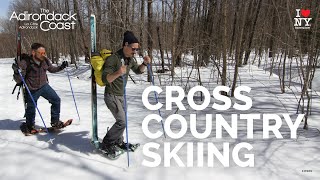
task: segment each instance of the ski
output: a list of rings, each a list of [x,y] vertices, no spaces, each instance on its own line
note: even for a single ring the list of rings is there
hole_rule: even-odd
[[[97,115],[97,89],[96,82],[94,74],[94,70],[92,66],[91,67],[91,101],[92,119],[92,136],[91,140],[93,144],[96,148],[99,148],[98,132]],[[91,14],[90,19],[90,27],[91,45],[91,53],[90,58],[92,54],[93,53],[97,51],[96,44],[96,19],[94,14]]]
[[[22,133],[26,136],[30,136],[35,135],[41,133],[47,133],[47,131],[48,130],[49,133],[58,132],[60,132],[60,130],[72,124],[73,119],[69,119],[64,122],[64,126],[61,128],[48,127],[47,130],[46,129],[47,128],[42,127],[36,128],[36,132],[32,133],[30,133],[26,132],[26,126],[27,126],[25,122],[24,122],[20,125],[20,129]]]

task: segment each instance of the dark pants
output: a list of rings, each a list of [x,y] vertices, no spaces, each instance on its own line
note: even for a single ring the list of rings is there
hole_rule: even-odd
[[[39,89],[37,90],[31,91],[32,96],[36,104],[37,104],[37,101],[39,98],[41,96],[47,100],[51,103],[51,122],[54,122],[59,120],[60,118],[60,102],[61,102],[60,98],[57,94],[51,87],[49,84],[46,84]],[[26,118],[26,122],[28,126],[33,126],[35,123],[35,118],[36,110],[35,106],[30,97],[28,93],[27,95],[27,98],[26,103],[27,101]]]
[[[124,138],[123,139],[123,134],[126,127],[125,117],[124,104],[124,100],[123,96],[117,96],[110,94],[105,94],[104,100],[109,110],[110,110],[114,117],[116,121],[113,125],[109,130],[105,136],[103,140],[103,143],[107,145],[116,144],[122,143]]]

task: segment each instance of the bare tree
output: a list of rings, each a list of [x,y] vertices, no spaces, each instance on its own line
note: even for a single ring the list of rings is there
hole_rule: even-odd
[[[226,86],[227,68],[227,35],[227,6],[228,2],[226,1],[224,1],[223,4],[222,13],[223,11],[223,24],[222,29],[223,27],[222,38],[222,43],[221,41],[222,46],[222,50],[223,66],[221,80],[221,84],[224,86]],[[225,95],[227,95],[226,91],[224,94]]]
[[[181,58],[184,41],[184,33],[186,20],[188,19],[188,9],[190,1],[188,0],[183,0],[182,4],[182,8],[181,13],[179,26],[178,30],[178,34],[176,47],[175,51],[176,53],[174,57],[173,58],[175,62],[175,66],[181,66]]]
[[[175,60],[174,58],[176,54],[175,50],[176,38],[175,39],[176,35],[176,29],[177,13],[177,0],[173,0],[173,11],[172,28],[172,39],[171,56],[171,72],[172,82],[174,77]]]
[[[256,10],[254,20],[252,21],[254,21],[251,27],[250,26],[248,45],[247,49],[245,53],[244,65],[248,64],[249,56],[251,52],[252,44],[255,31],[258,18],[262,2],[262,0],[259,0],[258,3]]]
[[[152,59],[153,43],[153,38],[152,34],[153,35],[152,31],[153,19],[153,11],[152,2],[153,2],[152,0],[148,0],[148,6],[147,4],[148,8],[148,55],[150,56],[151,60],[152,63]],[[151,75],[148,70],[148,82],[151,82]],[[152,69],[151,67],[150,69]]]
[[[245,27],[246,17],[247,17],[248,9],[246,3],[248,2],[244,2],[241,9],[243,9],[242,13],[239,14],[242,15],[242,21],[238,26],[238,31],[239,33],[236,44],[235,61],[234,73],[232,86],[231,89],[231,96],[234,96],[234,91],[236,87],[238,76],[238,69],[241,64],[242,55],[241,48],[241,44],[243,41],[243,35]]]

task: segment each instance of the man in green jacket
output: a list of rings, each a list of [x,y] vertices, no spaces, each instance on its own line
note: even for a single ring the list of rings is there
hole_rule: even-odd
[[[124,150],[126,149],[127,145],[123,140],[123,135],[126,125],[125,119],[124,98],[124,87],[127,82],[130,69],[137,74],[142,74],[145,70],[146,66],[150,63],[150,57],[146,56],[143,58],[144,60],[142,64],[138,65],[134,55],[139,49],[139,42],[131,31],[126,31],[124,35],[123,45],[122,43],[123,48],[119,50],[114,54],[108,57],[108,58],[105,62],[104,69],[102,75],[102,81],[106,84],[105,88],[104,99],[107,106],[113,115],[116,121],[107,133],[103,139],[101,148],[108,153],[116,156]],[[130,143],[128,147],[132,146]]]

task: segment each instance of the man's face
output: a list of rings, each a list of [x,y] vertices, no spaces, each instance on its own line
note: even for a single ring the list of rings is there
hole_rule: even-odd
[[[126,43],[123,49],[124,51],[124,55],[127,57],[133,57],[136,52],[139,51],[139,43],[135,43],[129,44]]]
[[[33,50],[32,53],[33,57],[35,57],[35,59],[36,59],[40,61],[41,61],[45,60],[46,54],[45,48],[41,47],[36,50]]]

